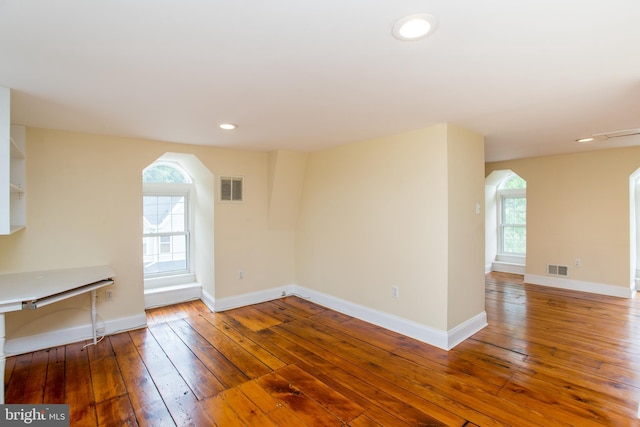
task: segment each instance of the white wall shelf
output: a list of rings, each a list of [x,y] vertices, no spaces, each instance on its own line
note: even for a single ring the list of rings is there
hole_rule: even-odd
[[[26,227],[26,181],[25,177],[26,149],[26,130],[24,126],[10,125],[10,88],[0,88],[0,235],[11,234]]]
[[[12,159],[24,159],[25,157],[24,146],[21,147],[11,135],[10,138],[10,155]]]

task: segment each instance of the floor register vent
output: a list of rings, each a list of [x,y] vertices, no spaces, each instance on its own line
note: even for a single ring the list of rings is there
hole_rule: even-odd
[[[547,264],[547,275],[567,277],[568,275],[568,266]]]

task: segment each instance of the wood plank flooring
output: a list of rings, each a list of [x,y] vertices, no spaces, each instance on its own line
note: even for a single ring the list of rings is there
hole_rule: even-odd
[[[640,302],[522,284],[522,276],[496,273],[486,275],[486,304],[489,326],[448,352],[327,309],[295,296],[215,314],[198,301],[147,311],[148,328],[111,336],[83,350],[83,342],[8,358],[5,370],[6,403],[70,403],[72,426],[344,426],[361,427],[372,426],[640,426],[636,416],[640,395]]]

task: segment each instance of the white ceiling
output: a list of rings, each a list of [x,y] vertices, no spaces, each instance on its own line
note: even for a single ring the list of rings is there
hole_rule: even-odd
[[[574,139],[595,133],[640,127],[640,1],[636,0],[432,0],[55,0],[0,0],[0,85],[12,88],[12,122],[30,126],[217,146],[263,150],[286,149],[307,151],[449,122],[486,135],[486,158],[490,161],[628,145],[640,145],[640,136],[611,139],[599,144],[575,144]],[[401,42],[390,36],[395,19],[421,11],[438,17],[438,31],[421,41]],[[240,125],[233,133],[219,130],[216,125],[226,120]]]

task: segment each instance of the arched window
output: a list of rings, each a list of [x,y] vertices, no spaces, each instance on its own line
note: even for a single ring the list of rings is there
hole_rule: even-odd
[[[142,175],[143,185],[143,257],[145,278],[149,278],[191,273],[191,245],[190,241],[191,231],[190,209],[189,199],[192,181],[188,173],[176,163],[158,161],[145,168]]]
[[[524,256],[526,252],[526,181],[515,174],[510,174],[498,187],[497,194],[498,210],[498,255],[507,255]]]
[[[179,165],[166,162],[155,162],[143,170],[143,183],[161,183],[165,184],[178,183],[192,183],[191,179],[189,176]]]

